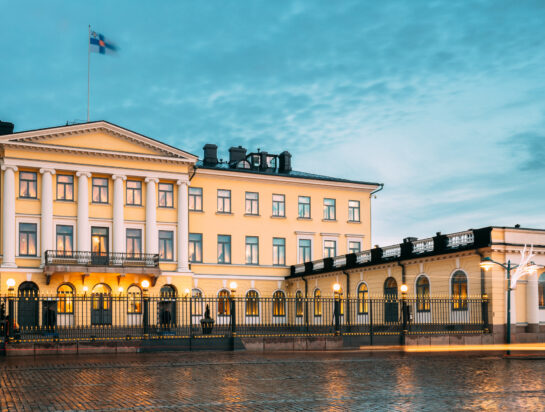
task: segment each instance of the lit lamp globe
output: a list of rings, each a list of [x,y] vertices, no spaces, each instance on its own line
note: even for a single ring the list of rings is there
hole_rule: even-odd
[[[406,294],[408,290],[408,286],[406,284],[402,284],[400,287],[401,293]]]
[[[15,285],[15,280],[11,278],[7,280],[7,283],[6,281],[9,290],[13,290],[13,289]]]
[[[143,280],[141,283],[142,288],[145,290],[147,290],[149,288],[150,284],[148,280]]]
[[[118,288],[118,292],[121,293],[123,292],[123,287],[119,286]]]
[[[83,291],[85,294],[88,290],[88,287],[87,286],[83,286]]]
[[[190,295],[190,291],[189,288],[186,288],[184,291],[186,297]]]
[[[233,294],[235,293],[238,285],[237,284],[235,281],[231,281],[229,285],[230,289]]]
[[[333,290],[336,294],[337,293],[341,290],[341,285],[339,283],[335,283],[333,286]]]

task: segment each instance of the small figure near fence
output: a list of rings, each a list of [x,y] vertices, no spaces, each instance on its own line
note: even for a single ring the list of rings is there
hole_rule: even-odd
[[[203,335],[207,335],[211,334],[214,324],[214,319],[211,318],[209,305],[207,303],[204,315],[204,318],[199,322],[201,322],[202,330]]]

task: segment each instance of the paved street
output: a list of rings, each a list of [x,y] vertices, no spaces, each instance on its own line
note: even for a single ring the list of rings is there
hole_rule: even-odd
[[[505,360],[496,355],[470,354],[415,354],[355,352],[285,353],[256,354],[246,353],[202,353],[78,356],[0,359],[1,398],[3,411],[54,410],[236,410],[452,410],[545,410],[545,361]]]

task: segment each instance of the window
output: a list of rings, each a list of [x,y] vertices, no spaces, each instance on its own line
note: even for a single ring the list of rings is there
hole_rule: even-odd
[[[349,218],[347,219],[351,222],[360,222],[360,202],[358,201],[353,200],[349,200],[348,205],[348,212]]]
[[[230,190],[218,189],[217,196],[217,211],[220,213],[231,213],[231,192]]]
[[[272,197],[272,216],[281,217],[285,217],[285,196],[280,194],[273,194]]]
[[[173,244],[173,231],[159,230],[159,256],[160,260],[167,261],[174,261]]]
[[[258,237],[252,236],[246,236],[246,264],[251,264],[255,265],[259,264],[259,241]]]
[[[231,264],[231,235],[218,235],[218,263],[222,263]]]
[[[336,241],[334,240],[324,240],[324,257],[332,257],[336,256]]]
[[[173,195],[173,184],[169,183],[159,183],[158,188],[158,207],[170,208],[174,208]]]
[[[137,181],[127,180],[126,185],[126,204],[129,205],[142,206],[142,181]]]
[[[219,292],[218,297],[218,315],[223,316],[229,316],[230,314],[230,299],[229,301],[230,292],[227,290],[223,289]]]
[[[541,309],[545,309],[545,272],[540,275],[538,282],[539,300],[539,308]]]
[[[349,241],[349,253],[359,253],[361,250],[361,242],[357,241]]]
[[[73,299],[74,293],[73,288],[67,284],[63,284],[58,287],[57,292],[57,314],[73,314]]]
[[[37,256],[37,224],[31,223],[19,223],[19,256]]]
[[[92,180],[92,203],[101,203],[105,204],[108,203],[108,179],[104,178],[98,178],[94,177]]]
[[[311,240],[309,239],[299,239],[299,263],[303,263],[311,261]]]
[[[246,192],[245,209],[245,214],[252,215],[258,215],[259,213],[259,208],[258,204],[259,200],[259,194],[255,192]]]
[[[417,297],[416,306],[418,312],[430,312],[430,287],[429,280],[426,276],[422,275],[417,279],[416,286],[416,299]]]
[[[188,191],[189,201],[189,210],[194,211],[202,211],[202,203],[203,197],[202,188],[193,187],[189,187]]]
[[[141,253],[142,249],[142,233],[141,229],[126,229],[126,252],[129,257],[139,257]]]
[[[276,291],[273,295],[273,316],[282,316],[282,317],[286,315],[286,300],[285,295],[283,291]]]
[[[74,200],[74,196],[73,189],[74,177],[71,175],[57,175],[57,200],[72,201]]]
[[[279,266],[283,266],[286,264],[285,257],[285,238],[273,238],[273,265]]]
[[[259,316],[259,296],[256,290],[251,290],[247,292],[246,297],[246,316]]]
[[[203,295],[202,291],[198,289],[194,288],[193,290],[192,288],[192,297],[193,305],[192,314],[194,315],[198,315],[198,316],[202,315],[203,305],[204,307]]]
[[[127,298],[128,300],[127,313],[132,314],[138,314],[142,313],[142,293],[140,288],[136,285],[131,285],[127,290]]]
[[[190,262],[198,263],[202,262],[202,234],[190,233],[189,236],[189,258]]]
[[[336,203],[335,199],[331,199],[325,198],[324,201],[324,220],[335,220],[336,218],[335,203]]]
[[[467,310],[467,278],[464,272],[458,270],[453,276],[451,281],[452,299],[452,310]]]
[[[304,313],[303,310],[303,300],[302,293],[301,291],[297,291],[295,296],[296,316],[298,317],[302,317]]]
[[[22,198],[37,198],[37,172],[29,172],[21,171],[19,174],[19,196]]]
[[[314,292],[314,316],[321,316],[322,314],[322,310],[321,293],[320,289],[316,289]]]
[[[306,218],[310,219],[311,217],[310,202],[311,202],[310,197],[303,196],[299,196],[298,201],[298,217],[301,218]]]
[[[71,256],[73,251],[73,226],[65,225],[56,225],[56,251],[57,255],[67,256]]]
[[[358,314],[367,314],[368,312],[368,288],[366,284],[365,283],[361,283],[358,288]]]

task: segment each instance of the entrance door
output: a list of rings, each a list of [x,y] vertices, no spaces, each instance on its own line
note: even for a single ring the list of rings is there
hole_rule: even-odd
[[[93,265],[108,265],[109,261],[108,249],[109,241],[109,229],[106,227],[91,227],[91,243],[92,247],[91,254],[91,261]]]
[[[92,325],[112,325],[112,306],[111,289],[106,284],[96,284],[92,291],[91,321]]]
[[[386,279],[384,286],[384,294],[385,302],[384,313],[386,322],[399,322],[398,309],[398,296],[397,283],[395,279],[391,277]]]
[[[56,325],[56,319],[57,315],[56,311],[57,307],[57,300],[46,300],[48,301],[43,301],[42,306],[42,325],[47,331],[51,331]]]
[[[176,292],[173,287],[169,285],[166,285],[161,288],[160,293],[161,299],[158,305],[158,320],[159,326],[168,329],[176,324]]]
[[[17,322],[21,328],[36,327],[39,325],[39,301],[38,297],[39,287],[33,282],[23,282],[19,288],[18,306],[17,315]]]

